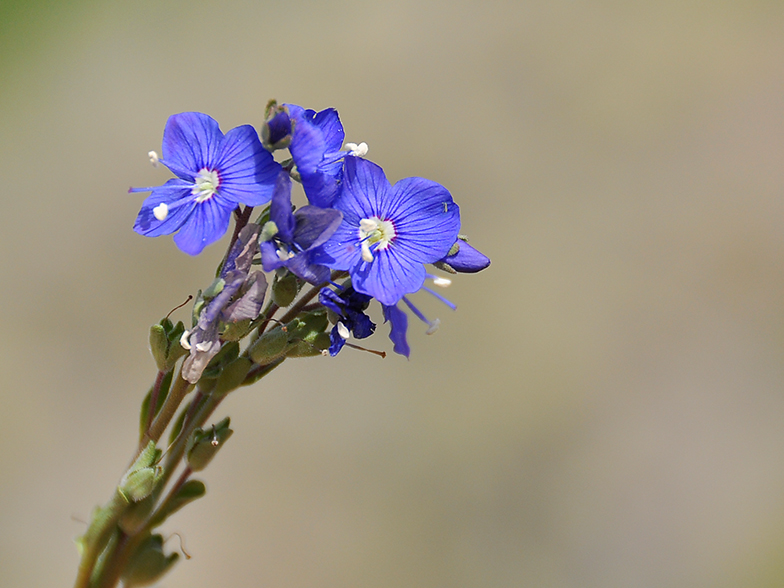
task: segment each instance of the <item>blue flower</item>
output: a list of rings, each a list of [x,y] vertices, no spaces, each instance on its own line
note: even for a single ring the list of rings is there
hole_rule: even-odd
[[[280,166],[262,146],[254,129],[249,124],[235,128],[224,135],[215,120],[203,113],[187,112],[171,116],[166,123],[163,139],[163,158],[159,160],[178,177],[169,180],[162,186],[147,188],[131,188],[132,192],[152,191],[144,202],[133,229],[143,235],[152,237],[178,232],[174,239],[180,250],[196,256],[208,245],[220,239],[227,229],[232,211],[239,205],[257,206],[270,201]]]
[[[295,163],[305,192],[311,204],[325,208],[330,207],[337,196],[342,173],[342,161],[347,152],[342,150],[345,135],[337,111],[331,108],[318,112],[291,104],[286,104],[293,128],[289,150]]]
[[[331,239],[322,246],[327,257],[322,263],[335,269],[349,271],[355,290],[373,297],[386,306],[394,306],[405,294],[415,292],[421,288],[426,276],[424,264],[437,262],[447,255],[457,239],[460,223],[459,209],[445,188],[435,182],[421,178],[407,178],[391,186],[381,168],[372,162],[356,157],[345,157],[342,190],[332,206],[343,213],[343,221]]]
[[[268,272],[284,266],[300,278],[312,284],[320,284],[329,281],[330,275],[329,267],[312,262],[319,248],[335,231],[340,224],[343,215],[338,210],[321,208],[309,205],[300,208],[292,214],[291,199],[291,182],[287,173],[282,171],[279,175],[270,207],[270,220],[274,225],[274,234],[270,234],[266,226],[261,247],[261,254],[263,269]]]
[[[319,293],[319,302],[338,316],[338,320],[330,333],[330,343],[329,352],[331,356],[337,355],[344,345],[350,334],[359,339],[366,338],[374,333],[376,326],[365,313],[372,297],[357,292],[352,288],[347,288],[339,294],[325,286]]]

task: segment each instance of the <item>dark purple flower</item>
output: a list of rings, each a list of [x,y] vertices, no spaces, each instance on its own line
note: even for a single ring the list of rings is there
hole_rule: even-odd
[[[330,343],[329,352],[331,356],[337,355],[344,345],[350,334],[359,339],[369,337],[375,330],[376,326],[365,313],[372,297],[357,292],[352,288],[347,288],[338,293],[325,286],[319,293],[319,302],[337,315],[338,321],[330,333]]]

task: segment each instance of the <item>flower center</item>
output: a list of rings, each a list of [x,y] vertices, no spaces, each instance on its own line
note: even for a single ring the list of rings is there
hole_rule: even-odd
[[[388,247],[396,235],[395,229],[393,223],[388,220],[383,220],[375,216],[370,218],[361,219],[358,235],[361,243],[362,258],[368,263],[373,261],[373,254],[371,250],[371,245],[377,244],[374,250],[382,250]]]
[[[217,171],[204,168],[198,172],[191,193],[196,197],[195,200],[198,204],[211,198],[217,191],[220,184],[220,179]]]

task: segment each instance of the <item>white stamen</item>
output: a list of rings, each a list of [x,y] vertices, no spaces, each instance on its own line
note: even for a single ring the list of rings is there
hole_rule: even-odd
[[[435,333],[438,329],[440,326],[440,319],[435,319],[435,320],[431,322],[429,327],[426,331],[426,335],[431,335]]]
[[[156,151],[148,151],[148,156],[153,167],[157,167],[159,162],[159,157]]]
[[[344,339],[348,339],[350,335],[350,333],[348,329],[342,322],[338,322],[336,326],[337,326],[338,334]]]
[[[329,352],[328,349],[325,349],[321,351],[321,355],[325,357],[327,357],[329,356]]]
[[[360,220],[360,230],[366,233],[371,233],[377,229],[378,229],[378,222],[374,219],[370,219],[366,218]]]
[[[382,220],[377,217],[361,219],[359,224],[358,237],[360,241],[362,259],[369,263],[374,260],[373,251],[379,251],[387,248],[396,235],[395,229],[392,222],[388,220]],[[375,245],[374,250],[371,250],[371,245]]]
[[[362,258],[365,262],[370,263],[374,260],[373,254],[367,241],[363,241],[361,244],[361,254]]]
[[[354,156],[363,157],[367,154],[369,149],[367,144],[364,141],[359,144],[349,142],[345,144],[345,148],[350,151],[350,155]]]
[[[295,256],[295,253],[292,251],[288,251],[282,247],[276,250],[277,257],[282,261],[287,261]]]
[[[197,351],[203,352],[207,352],[212,346],[213,345],[213,341],[202,341],[204,342],[197,343],[195,346]]]
[[[436,286],[440,287],[445,288],[450,286],[452,282],[450,279],[443,277],[437,277],[433,279],[433,284]]]
[[[216,192],[220,184],[220,180],[217,171],[204,168],[199,171],[191,191],[192,195],[196,196],[195,200],[198,204],[211,198]]]
[[[190,331],[186,330],[181,336],[180,340],[180,344],[184,349],[189,350],[191,349],[191,346],[189,342]]]
[[[153,208],[153,214],[157,220],[162,221],[166,219],[168,215],[169,209],[167,203],[162,203],[157,206]]]

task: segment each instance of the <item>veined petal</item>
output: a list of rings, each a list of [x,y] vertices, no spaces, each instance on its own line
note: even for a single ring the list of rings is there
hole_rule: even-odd
[[[231,130],[227,133],[220,144],[219,153],[214,165],[218,172],[221,184],[219,190],[223,197],[249,206],[256,206],[266,203],[271,199],[277,176],[282,169],[267,150],[263,148],[256,132],[250,125],[242,125]]]
[[[416,292],[424,283],[426,272],[421,262],[396,254],[393,248],[387,249],[375,252],[375,259],[370,263],[361,260],[349,269],[353,286],[357,291],[370,295],[386,305],[395,305],[405,294]]]
[[[339,209],[344,213],[344,217],[349,223],[358,227],[360,219],[375,216],[383,211],[391,186],[384,173],[382,168],[374,163],[364,159],[352,156],[346,156],[344,164],[343,189],[335,207]]]
[[[275,244],[271,241],[265,241],[260,244],[260,249],[263,271],[270,272],[284,265],[284,261],[279,258]]]
[[[395,305],[392,306],[382,305],[385,322],[390,322],[390,330],[389,339],[394,343],[393,351],[408,358],[410,354],[410,348],[407,342],[406,337],[408,322],[406,313],[400,309]]]
[[[162,146],[163,162],[167,166],[171,165],[170,169],[181,178],[192,181],[197,173],[203,168],[213,168],[217,161],[220,145],[224,137],[217,122],[206,114],[195,112],[186,112],[170,116],[165,126]],[[192,175],[185,173],[190,171]]]
[[[192,198],[190,184],[180,179],[172,178],[162,186],[153,189],[152,193],[143,203],[134,225],[134,230],[138,233],[145,236],[154,237],[173,233],[181,227],[191,213],[195,205]],[[162,221],[155,217],[154,209],[162,203],[167,204],[169,211],[166,217]]]
[[[175,243],[183,251],[191,255],[197,255],[208,245],[220,239],[227,230],[233,208],[220,205],[219,199],[213,198],[196,205],[193,211],[174,238]]]
[[[440,184],[421,178],[407,178],[396,183],[392,190],[392,194],[383,207],[381,218],[390,218],[395,226],[396,237],[392,247],[398,249],[400,254],[423,263],[429,263],[437,261],[446,255],[455,242],[460,226],[459,208],[453,201],[448,191]]]

